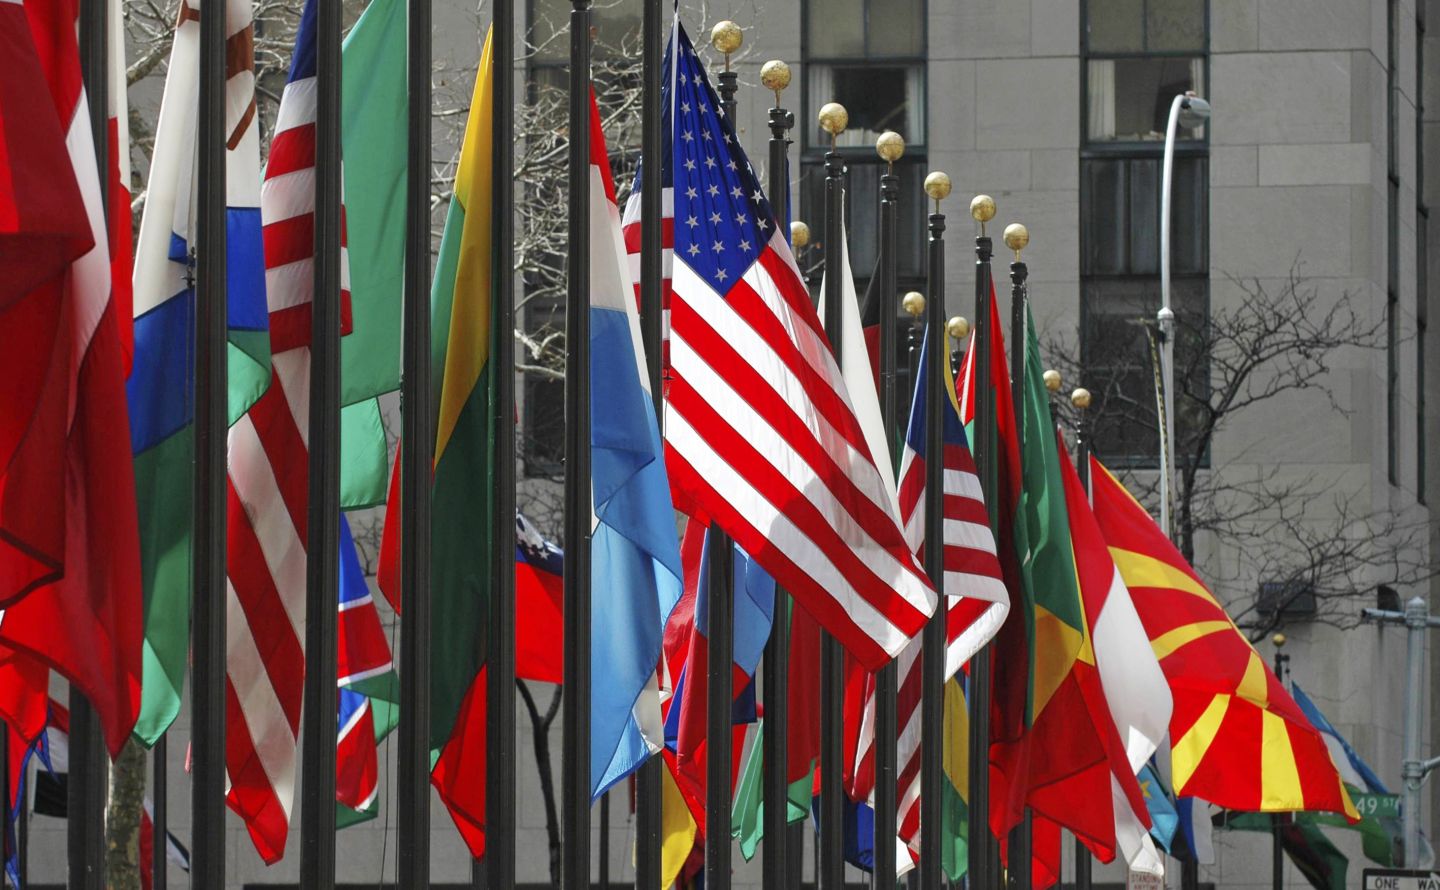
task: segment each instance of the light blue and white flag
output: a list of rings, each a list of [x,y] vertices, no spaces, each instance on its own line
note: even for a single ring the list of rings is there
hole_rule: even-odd
[[[639,328],[639,317],[599,115],[592,96],[590,190],[592,475],[594,520],[592,546],[592,638],[591,775],[592,798],[630,774],[663,745],[658,676],[664,625],[682,590],[682,573],[673,507]]]

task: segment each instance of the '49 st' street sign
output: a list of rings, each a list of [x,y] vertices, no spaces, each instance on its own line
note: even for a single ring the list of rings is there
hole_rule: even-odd
[[[1385,869],[1365,869],[1363,873],[1363,890],[1440,890],[1440,872],[1428,871]]]

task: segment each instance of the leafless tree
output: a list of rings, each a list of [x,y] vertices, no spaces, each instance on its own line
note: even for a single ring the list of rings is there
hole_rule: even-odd
[[[1381,584],[1411,586],[1431,578],[1435,571],[1425,556],[1429,530],[1423,518],[1400,510],[1378,510],[1325,471],[1300,472],[1296,466],[1257,462],[1244,452],[1215,464],[1216,444],[1241,419],[1264,424],[1265,411],[1308,394],[1317,420],[1350,412],[1336,393],[1337,361],[1378,348],[1385,323],[1370,320],[1351,292],[1333,296],[1305,277],[1298,259],[1279,283],[1229,279],[1240,295],[1206,315],[1176,313],[1176,489],[1172,497],[1175,537],[1183,556],[1194,562],[1197,542],[1207,538],[1220,558],[1207,562],[1207,580],[1233,617],[1256,640],[1282,627],[1289,607],[1314,596],[1315,612],[1308,619],[1347,628],[1360,622],[1359,596]],[[1133,453],[1135,437],[1158,446],[1155,402],[1148,318],[1128,324],[1110,319],[1107,330],[1094,330],[1090,354],[1101,358],[1086,365],[1074,341],[1051,336],[1044,351],[1068,379],[1082,381],[1096,397],[1088,419],[1103,460],[1107,443]],[[1143,501],[1158,502],[1153,461],[1148,468],[1116,466]],[[1066,401],[1058,406],[1073,425],[1076,413]]]

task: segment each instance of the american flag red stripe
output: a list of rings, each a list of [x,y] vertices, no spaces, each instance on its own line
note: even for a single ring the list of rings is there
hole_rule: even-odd
[[[663,373],[668,378],[670,313],[672,294],[672,276],[674,237],[673,216],[673,189],[665,187],[662,201],[662,284],[661,288],[662,334],[661,357]],[[622,228],[637,302],[640,298],[641,264],[640,255],[642,238],[640,189],[636,187],[632,192],[626,203],[622,217]]]
[[[667,465],[678,503],[690,503],[713,519],[785,589],[869,669],[877,668],[899,653],[922,628],[937,599],[904,537],[900,518],[871,455],[840,370],[784,237],[684,30],[677,22],[671,44],[667,97],[672,155],[660,178],[672,203],[669,326],[669,374],[665,428]]]
[[[947,681],[998,630],[1009,610],[1009,600],[976,468],[960,422],[953,381],[948,379],[945,418],[944,472],[943,583],[946,599],[946,675]],[[919,850],[921,644],[917,638],[898,659],[899,693],[897,701],[899,788],[899,833],[916,856]],[[926,455],[924,451],[924,390],[919,390],[915,399],[899,473],[898,496],[908,542],[923,559],[925,536]],[[857,681],[866,683],[861,714],[851,717],[861,725],[854,753],[852,794],[871,796],[874,790],[873,743],[874,678]],[[916,377],[927,380],[924,359]]]
[[[267,299],[272,325],[272,381],[268,390],[229,431],[227,760],[229,805],[243,818],[258,852],[268,864],[283,856],[294,794],[298,734],[303,696],[307,513],[310,308],[313,297],[316,96],[314,72],[298,62],[281,99],[274,141],[261,192]],[[301,49],[314,40],[313,10],[306,9],[297,38],[296,59],[314,58]],[[342,245],[342,305],[348,307],[348,262]]]

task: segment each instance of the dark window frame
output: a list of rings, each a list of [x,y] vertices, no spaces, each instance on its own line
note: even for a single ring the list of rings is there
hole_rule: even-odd
[[[916,55],[887,55],[834,56],[811,53],[809,34],[811,4],[822,0],[803,0],[800,4],[801,109],[796,128],[800,133],[799,145],[802,164],[823,156],[829,147],[820,140],[814,126],[818,109],[810,107],[809,99],[811,70],[812,65],[864,68],[918,67],[921,72],[921,96],[923,116],[920,138],[906,141],[906,156],[923,158],[928,142],[929,116],[929,98],[928,57],[930,46],[928,27],[922,29],[922,45]],[[874,146],[843,146],[836,149],[851,163],[868,155],[874,157]],[[920,21],[927,22],[931,0],[920,0]],[[883,0],[863,0],[868,18],[871,6],[883,4]],[[868,46],[869,36],[867,27],[863,38]]]
[[[1163,160],[1164,142],[1120,140],[1091,141],[1089,131],[1090,61],[1104,59],[1201,59],[1203,82],[1208,90],[1211,74],[1211,9],[1209,0],[1204,3],[1204,33],[1199,49],[1135,52],[1093,51],[1090,45],[1091,3],[1085,0],[1080,4],[1081,34],[1079,91],[1081,143],[1081,198],[1079,202],[1080,260],[1080,349],[1083,363],[1087,368],[1085,335],[1093,312],[1091,287],[1141,282],[1154,283],[1158,293],[1159,269],[1154,273],[1094,273],[1087,271],[1090,233],[1086,227],[1085,164],[1094,161],[1126,162],[1136,160]],[[1210,308],[1210,244],[1209,240],[1210,188],[1208,159],[1212,125],[1208,122],[1199,138],[1176,141],[1174,151],[1175,160],[1194,159],[1202,163],[1204,206],[1198,213],[1203,255],[1195,271],[1176,271],[1172,265],[1171,284],[1186,282],[1200,285],[1203,310],[1200,324],[1208,324]],[[1133,450],[1129,453],[1112,453],[1104,455],[1108,463],[1114,466],[1138,469],[1156,469],[1159,463],[1158,453],[1146,454]],[[1209,451],[1201,459],[1202,466],[1209,466]],[[1183,436],[1177,425],[1177,438]],[[1183,416],[1177,403],[1176,412]]]
[[[1123,156],[1139,152],[1163,151],[1163,140],[1159,143],[1144,141],[1091,141],[1089,137],[1089,61],[1094,60],[1159,59],[1201,59],[1203,68],[1203,84],[1208,92],[1211,82],[1211,1],[1204,0],[1204,35],[1200,48],[1193,50],[1171,50],[1136,52],[1118,52],[1092,49],[1090,45],[1090,0],[1080,0],[1080,57],[1079,98],[1082,157],[1106,154]],[[1210,138],[1210,122],[1206,123],[1203,136],[1197,139],[1177,139],[1175,150],[1177,157],[1183,152],[1208,153]]]

